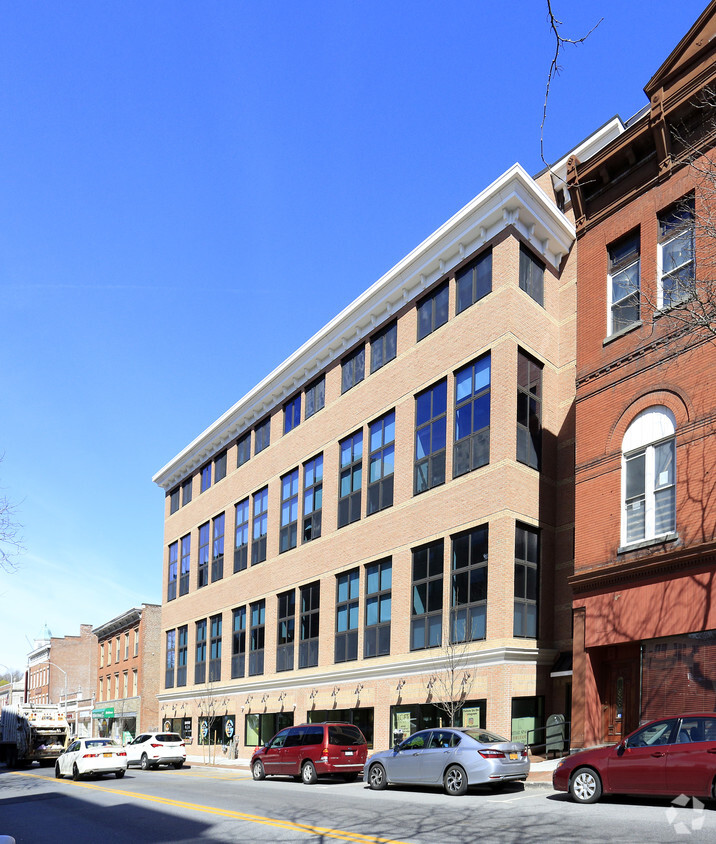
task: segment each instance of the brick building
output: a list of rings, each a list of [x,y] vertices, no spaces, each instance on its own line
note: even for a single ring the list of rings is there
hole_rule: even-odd
[[[460,716],[518,738],[541,726],[547,712],[569,713],[569,670],[550,677],[560,653],[571,651],[571,595],[566,584],[573,558],[573,414],[575,351],[575,275],[572,222],[556,206],[552,178],[546,173],[536,182],[516,164],[435,232],[263,380],[155,475],[154,481],[166,491],[161,712],[163,720],[192,741],[237,742],[241,756],[286,724],[335,718],[359,724],[374,747],[387,747],[394,730],[408,731],[443,720],[438,692],[452,641],[467,655],[456,679],[465,706]],[[590,151],[608,139],[602,131]]]
[[[95,707],[92,712],[94,734],[112,737],[121,741],[129,736],[135,737],[139,730],[159,729],[157,697],[159,686],[161,623],[161,606],[152,604],[143,604],[127,611],[94,629],[97,672]]]
[[[569,163],[569,182],[578,240],[576,428],[576,539],[574,589],[574,662],[573,743],[578,746],[617,740],[642,720],[687,711],[716,710],[716,499],[714,492],[716,397],[712,381],[716,350],[691,319],[704,292],[699,279],[713,278],[713,236],[705,236],[703,224],[714,210],[714,181],[703,175],[714,172],[714,108],[702,100],[704,89],[716,90],[716,3],[712,2],[644,88],[649,103],[614,140],[585,162],[574,156]]]

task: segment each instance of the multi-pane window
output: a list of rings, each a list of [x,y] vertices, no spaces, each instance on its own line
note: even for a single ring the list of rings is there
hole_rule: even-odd
[[[517,394],[517,460],[539,471],[541,463],[542,437],[541,413],[542,409],[542,388],[543,366],[520,349],[518,353]]]
[[[449,288],[448,281],[445,281],[432,292],[421,300],[417,306],[417,317],[418,327],[417,340],[420,341],[433,332],[448,321],[449,301]]]
[[[218,682],[221,678],[222,631],[222,615],[215,615],[210,618],[210,647],[209,670],[209,682]]]
[[[266,487],[253,495],[253,518],[252,541],[252,556],[251,561],[252,565],[262,562],[266,559],[267,549],[267,520],[268,498],[268,488]]]
[[[201,469],[200,476],[200,493],[202,493],[210,488],[212,480],[212,463],[208,463]]]
[[[197,587],[200,588],[208,584],[210,548],[210,524],[207,522],[199,527],[199,533],[198,570],[197,579]]]
[[[359,595],[359,569],[355,569],[337,576],[335,654],[335,663],[354,660],[358,658]]]
[[[395,421],[395,413],[392,411],[369,425],[369,472],[367,496],[367,513],[368,515],[393,505],[394,479]]]
[[[492,276],[492,250],[489,249],[465,267],[456,273],[456,313],[460,313],[491,292]]]
[[[179,583],[179,595],[184,595],[188,593],[189,589],[190,568],[191,548],[191,536],[187,535],[181,538],[181,559]]]
[[[249,499],[247,498],[236,504],[235,511],[235,525],[234,573],[247,569],[248,555],[249,531]]]
[[[321,377],[305,388],[305,418],[307,419],[325,406],[325,376]]]
[[[265,600],[261,600],[250,605],[249,653],[249,676],[259,675],[264,673],[264,650],[265,628]]]
[[[132,673],[132,695],[137,698],[138,695],[138,670],[133,668]]]
[[[447,381],[443,380],[416,396],[416,423],[414,493],[417,494],[445,482],[445,461],[447,410]]]
[[[165,677],[165,688],[174,688],[175,667],[176,645],[176,630],[173,629],[166,632],[166,654]]]
[[[622,496],[623,504],[622,527],[622,544],[627,544],[659,538],[676,530],[675,490],[675,419],[668,407],[654,406],[640,413],[627,429],[622,442]]]
[[[245,677],[246,634],[246,607],[243,606],[233,610],[232,615],[232,651],[231,674],[232,679]]]
[[[192,498],[192,478],[188,478],[187,480],[183,482],[181,486],[182,498],[182,506],[184,506],[191,502]]]
[[[291,590],[278,595],[277,638],[276,672],[292,670],[294,666],[295,620],[295,590]]]
[[[116,648],[115,661],[118,662],[120,661],[121,645],[121,640],[120,636],[116,636]]]
[[[395,320],[371,337],[370,343],[371,353],[371,359],[370,372],[374,372],[396,357],[397,349],[397,322]]]
[[[491,359],[489,354],[457,371],[455,378],[455,438],[453,460],[453,475],[458,476],[489,463],[490,439]]]
[[[304,464],[303,522],[303,542],[308,542],[321,536],[322,510],[323,456],[319,455]]]
[[[640,238],[638,230],[622,238],[608,247],[608,296],[609,302],[608,325],[608,334],[614,334],[638,321],[640,317]]]
[[[515,534],[515,572],[514,595],[514,616],[513,633],[515,637],[538,638],[538,596],[539,574],[539,533],[537,529],[517,523]]]
[[[444,548],[443,539],[412,550],[412,597],[411,620],[411,650],[439,647],[442,643],[443,577],[443,566]]]
[[[176,599],[177,587],[178,561],[178,542],[174,542],[169,546],[168,567],[168,575],[167,600],[170,601]]]
[[[123,698],[127,699],[128,695],[128,671],[123,671]]]
[[[659,266],[658,307],[668,308],[685,301],[695,294],[694,279],[694,195],[682,199],[673,206],[659,214],[658,249]]]
[[[180,506],[180,490],[178,486],[177,488],[172,491],[169,496],[170,500],[170,514],[172,514],[178,510]]]
[[[364,657],[368,658],[390,654],[391,615],[392,562],[389,558],[366,566],[365,601]]]
[[[338,528],[344,526],[360,519],[361,513],[362,463],[362,456],[363,436],[361,430],[340,442],[339,500],[338,505]]]
[[[281,512],[280,521],[279,552],[283,552],[296,547],[297,542],[299,476],[298,469],[295,469],[281,478]]]
[[[251,456],[251,431],[247,432],[238,439],[237,446],[237,468],[247,462]]]
[[[103,701],[104,699],[104,678],[99,678],[99,701]]]
[[[255,444],[254,453],[258,454],[270,445],[270,417],[255,427]]]
[[[287,402],[283,406],[284,418],[284,434],[288,433],[300,424],[301,418],[301,394],[299,393]]]
[[[187,683],[188,642],[188,626],[184,625],[177,629],[177,668],[176,683],[177,687],[184,687]]]
[[[299,652],[299,669],[318,665],[319,616],[320,612],[320,582],[316,582],[300,587]]]
[[[134,657],[138,657],[139,641],[139,628],[134,629]]]
[[[129,651],[130,633],[127,631],[124,636],[124,660],[127,660],[129,657]]]
[[[195,628],[196,634],[195,659],[195,676],[194,680],[195,684],[200,684],[205,682],[206,678],[206,652],[207,622],[205,618],[203,620],[196,622]]]
[[[212,525],[213,533],[212,549],[211,578],[212,582],[219,580],[223,577],[224,545],[224,536],[225,514],[223,513],[213,519]]]
[[[545,265],[527,248],[522,245],[520,247],[519,270],[519,286],[524,291],[540,305],[543,306],[544,300],[544,277]]]
[[[214,483],[217,483],[226,476],[227,466],[227,452],[223,450],[214,460]]]
[[[451,643],[464,642],[484,639],[486,635],[487,583],[488,548],[488,526],[484,525],[454,536],[452,542],[451,607]]]
[[[365,347],[361,346],[342,360],[341,364],[342,374],[342,393],[346,392],[364,379],[365,369]]]

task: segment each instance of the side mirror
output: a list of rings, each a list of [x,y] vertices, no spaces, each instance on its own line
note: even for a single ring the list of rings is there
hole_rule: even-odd
[[[624,740],[621,741],[617,747],[617,755],[619,756],[623,755],[625,751],[627,746],[627,742],[625,738]]]

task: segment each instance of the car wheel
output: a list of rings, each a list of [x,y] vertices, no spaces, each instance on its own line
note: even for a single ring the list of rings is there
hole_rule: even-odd
[[[125,773],[125,770],[115,771],[115,777],[118,779],[120,779],[124,777]]]
[[[55,778],[60,779],[62,776],[60,769],[59,762],[55,763]]]
[[[446,793],[452,796],[458,796],[462,795],[466,792],[468,783],[466,774],[463,768],[458,765],[451,765],[444,774],[443,782]]]
[[[370,788],[373,790],[382,790],[386,788],[387,784],[387,779],[384,767],[378,763],[370,767],[368,780]]]
[[[184,763],[182,762],[175,762],[174,764],[173,762],[173,767],[178,770],[182,768]]]
[[[146,753],[143,753],[140,760],[140,766],[142,770],[148,770],[150,767],[147,755]]]
[[[257,760],[252,767],[252,775],[254,780],[259,781],[265,779],[265,770],[263,764],[261,760]]]
[[[602,786],[601,781],[597,773],[592,768],[580,768],[573,775],[569,785],[569,791],[571,796],[576,802],[586,804],[596,802],[601,797],[602,791]]]
[[[77,766],[75,762],[73,765],[72,772],[72,777],[75,781],[79,779],[80,778],[80,774]]]
[[[304,784],[314,784],[317,780],[317,773],[314,764],[310,761],[305,761],[301,770],[302,780]]]

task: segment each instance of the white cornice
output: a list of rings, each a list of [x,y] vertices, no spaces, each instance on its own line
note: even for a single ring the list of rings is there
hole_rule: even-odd
[[[575,156],[582,163],[588,160],[626,130],[625,126],[620,117],[615,116],[557,162],[549,168],[551,173],[554,190],[566,189],[567,184],[567,164],[570,157]]]
[[[422,291],[511,224],[550,265],[558,269],[563,256],[568,253],[575,238],[574,227],[552,201],[519,164],[515,164],[413,250],[289,357],[153,476],[153,481],[165,490],[171,488],[291,394],[309,381],[352,346],[369,335],[408,302],[419,296]]]
[[[345,668],[331,666],[329,671],[290,677],[278,675],[268,679],[261,676],[232,680],[211,686],[210,696],[214,698],[231,695],[243,696],[311,688],[330,687],[341,687],[343,695],[352,693],[351,684],[381,680],[386,678],[403,679],[416,676],[427,676],[445,670],[445,656],[439,653],[425,658],[375,664],[358,663]],[[498,665],[515,664],[538,666],[552,666],[559,651],[548,649],[500,647],[472,652],[465,658],[465,665],[476,670]],[[159,693],[157,697],[159,701],[167,703],[194,700],[206,700],[208,692],[205,688],[188,690],[183,688]],[[254,696],[253,704],[258,706],[258,701]]]

